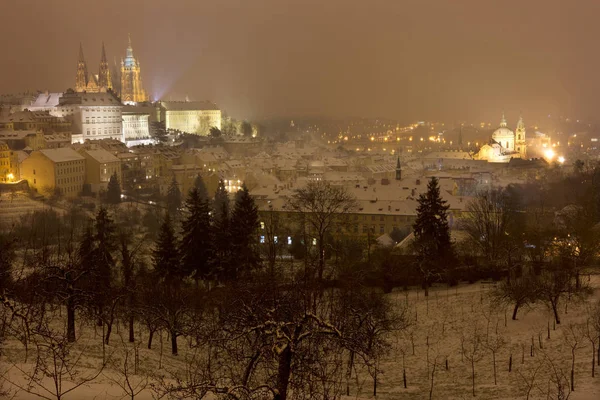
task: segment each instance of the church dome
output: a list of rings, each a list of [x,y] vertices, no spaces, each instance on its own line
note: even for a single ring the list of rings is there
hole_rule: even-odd
[[[492,139],[496,140],[498,138],[510,138],[514,137],[514,132],[508,128],[506,127],[500,127],[494,131],[492,135]]]

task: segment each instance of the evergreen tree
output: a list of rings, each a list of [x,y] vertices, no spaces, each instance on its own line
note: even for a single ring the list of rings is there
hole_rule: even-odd
[[[167,208],[168,212],[172,215],[177,215],[178,211],[181,206],[182,200],[181,192],[178,185],[174,175],[167,193]]]
[[[241,190],[237,191],[235,204],[231,219],[231,239],[232,251],[235,255],[238,262],[232,263],[227,275],[229,279],[235,279],[240,271],[239,268],[255,267],[259,261],[259,257],[257,253],[257,237],[256,235],[259,224],[258,208],[244,183]]]
[[[209,200],[208,190],[202,177],[199,173],[195,179],[194,184],[194,188],[196,188],[201,199]]]
[[[92,259],[94,284],[96,295],[96,303],[99,313],[102,314],[107,296],[111,291],[113,277],[112,270],[114,263],[114,259],[112,254],[115,249],[114,224],[107,211],[104,207],[101,207],[96,215],[95,224],[94,247],[91,255]]]
[[[428,184],[427,192],[419,196],[418,203],[416,220],[413,226],[415,239],[413,243],[418,259],[418,267],[423,281],[422,282],[427,296],[429,286],[434,277],[440,273],[442,263],[453,263],[453,257],[449,228],[447,220],[447,211],[449,207],[444,200],[441,199],[438,180],[433,176]]]
[[[181,264],[184,275],[193,276],[195,280],[210,278],[212,274],[210,270],[212,258],[212,252],[211,231],[208,199],[203,197],[198,189],[195,188],[190,191],[186,204],[189,214],[182,224],[182,237],[180,245]]]
[[[116,204],[120,203],[121,199],[121,188],[116,172],[110,177],[110,179],[107,188],[107,202],[110,204]]]
[[[230,262],[231,250],[230,214],[229,197],[224,181],[221,178],[216,192],[213,205],[213,242],[215,250],[214,265],[215,272],[219,277],[223,278]]]
[[[172,282],[181,277],[180,263],[177,242],[174,232],[169,214],[167,213],[161,226],[160,230],[153,253],[154,270],[158,277],[163,279],[168,282]]]

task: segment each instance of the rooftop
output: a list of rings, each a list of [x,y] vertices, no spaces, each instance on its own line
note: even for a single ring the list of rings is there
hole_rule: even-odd
[[[163,108],[170,111],[181,110],[181,111],[190,110],[219,110],[219,107],[215,104],[209,101],[189,101],[191,102],[183,101],[161,101],[160,103]]]
[[[55,163],[73,161],[84,160],[84,157],[82,156],[73,149],[69,147],[62,147],[64,148],[49,149],[45,149],[39,150],[39,152]]]

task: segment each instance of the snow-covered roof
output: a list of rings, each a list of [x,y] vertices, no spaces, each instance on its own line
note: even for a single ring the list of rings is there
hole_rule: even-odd
[[[69,147],[62,147],[64,148],[48,149],[43,149],[38,151],[52,161],[56,163],[72,161],[84,160],[84,157],[82,156],[73,149]]]
[[[89,156],[95,160],[100,163],[105,163],[118,162],[121,160],[106,150],[101,148],[96,148],[98,149],[85,150],[85,151]]]

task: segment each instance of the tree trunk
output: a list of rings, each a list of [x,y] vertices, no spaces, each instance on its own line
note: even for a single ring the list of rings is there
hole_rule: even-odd
[[[172,355],[178,355],[177,338],[176,332],[173,330],[171,330],[170,333],[171,339]]]
[[[574,382],[574,377],[575,359],[575,351],[573,348],[572,353],[572,357],[571,376],[571,390],[572,392],[575,391]]]
[[[551,302],[552,306],[552,308],[555,319],[556,324],[560,324],[560,318],[559,316],[556,302]]]
[[[291,370],[292,352],[288,344],[279,356],[278,365],[277,383],[276,386],[278,393],[275,395],[274,400],[287,400],[287,395],[289,380],[291,374]]]
[[[151,329],[150,331],[149,329],[149,335],[147,348],[150,349],[151,349],[152,343],[154,332],[155,331]]]
[[[350,356],[348,362],[346,377],[346,396],[350,396],[350,390],[349,385],[351,377],[352,371],[352,370],[354,363],[355,352],[351,350],[350,352]]]
[[[67,338],[68,342],[72,343],[76,341],[75,322],[75,306],[73,298],[70,296],[67,301]]]
[[[476,396],[475,391],[475,371],[474,367],[475,365],[474,361],[471,361],[472,371],[472,396],[474,397]]]
[[[517,315],[520,304],[518,302],[516,303],[515,304],[512,316],[512,320],[516,320]]]
[[[494,385],[497,385],[497,380],[496,365],[496,361],[495,352],[493,352],[493,365],[494,381]]]
[[[134,319],[133,315],[130,315],[129,320],[129,342],[132,343],[135,341],[134,334]]]
[[[109,322],[107,322],[107,329],[105,337],[105,344],[108,345],[109,343],[110,336],[112,331],[113,322],[111,321]]]
[[[595,377],[595,366],[596,362],[595,358],[596,352],[595,346],[592,342],[592,349],[593,347],[592,356],[592,377]]]

